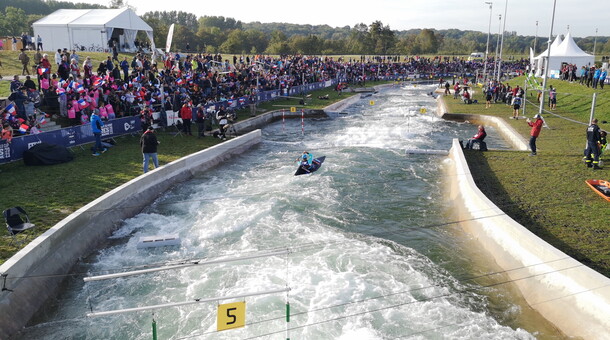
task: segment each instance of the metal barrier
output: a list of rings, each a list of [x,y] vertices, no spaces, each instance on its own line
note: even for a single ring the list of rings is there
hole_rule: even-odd
[[[14,137],[9,145],[6,141],[0,142],[0,163],[6,163],[18,160],[22,158],[24,152],[35,145],[43,142],[68,147],[72,147],[94,142],[94,136],[90,124],[77,126],[31,135],[27,135],[15,138]],[[141,132],[141,123],[139,118],[135,116],[131,116],[112,120],[106,122],[102,129],[102,138],[110,138],[122,135]]]

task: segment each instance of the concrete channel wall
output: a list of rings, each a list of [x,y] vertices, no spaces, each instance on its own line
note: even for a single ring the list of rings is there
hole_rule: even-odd
[[[610,339],[610,279],[591,269],[550,245],[505,214],[479,190],[474,181],[458,140],[454,139],[449,157],[452,161],[451,185],[450,198],[460,221],[463,228],[472,235],[492,257],[519,289],[526,302],[565,334],[569,336],[587,339]],[[439,99],[436,114],[445,119],[495,126],[500,134],[517,150],[529,150],[523,137],[502,119],[495,117],[466,114],[448,114],[443,100]]]
[[[6,276],[6,290],[0,291],[0,339],[7,339],[24,326],[47,299],[55,296],[61,283],[78,260],[90,254],[101,247],[109,235],[121,224],[124,219],[132,217],[156,199],[159,195],[178,183],[189,179],[196,173],[213,167],[259,143],[262,139],[260,129],[182,158],[140,176],[114,189],[76,211],[35,239],[15,255],[0,266],[0,273]]]

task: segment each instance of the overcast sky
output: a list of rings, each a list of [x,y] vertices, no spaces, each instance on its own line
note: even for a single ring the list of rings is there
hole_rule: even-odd
[[[192,13],[198,16],[221,16],[233,18],[246,23],[256,21],[264,23],[281,22],[300,24],[327,24],[333,27],[353,26],[359,23],[369,24],[377,20],[395,30],[403,30],[415,28],[456,29],[488,32],[490,14],[489,5],[483,0],[376,0],[371,1],[355,0],[346,1],[332,0],[276,1],[231,0],[227,1],[189,0],[127,0],[128,4],[135,7],[137,14],[141,15],[149,11],[166,11],[179,10]],[[610,36],[610,4],[605,0],[557,0],[553,34],[567,34],[568,28],[574,37],[594,37],[598,28],[597,36]],[[499,13],[504,17],[505,7],[508,1],[506,28],[508,32],[515,31],[520,35],[535,35],[548,37],[552,18],[553,0],[498,0],[493,2],[492,8],[491,33],[498,33],[500,26]],[[73,2],[84,2],[108,5],[110,1],[102,0],[87,0]]]

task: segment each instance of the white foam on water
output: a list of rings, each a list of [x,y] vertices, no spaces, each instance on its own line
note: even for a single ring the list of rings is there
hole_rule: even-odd
[[[217,303],[235,302],[226,300],[155,311],[160,338],[229,339],[257,337],[282,338],[286,335],[285,304],[289,300],[291,308],[290,337],[297,339],[387,339],[411,336],[416,339],[442,338],[461,339],[533,339],[531,334],[502,325],[486,312],[487,298],[478,295],[411,245],[392,240],[391,236],[411,233],[402,214],[413,209],[422,216],[407,216],[415,220],[424,220],[441,208],[429,192],[438,176],[438,164],[415,161],[404,156],[404,148],[427,147],[437,141],[435,134],[445,134],[448,128],[432,117],[412,112],[424,99],[418,94],[396,88],[389,92],[391,104],[383,101],[383,92],[374,97],[378,103],[374,108],[356,104],[364,113],[351,112],[344,120],[310,122],[312,131],[306,138],[287,137],[287,141],[263,142],[260,148],[184,183],[162,196],[142,213],[126,221],[113,235],[110,246],[91,257],[82,266],[92,274],[159,266],[187,261],[237,257],[284,249],[290,249],[289,255],[198,266],[84,284],[75,282],[56,313],[38,326],[29,327],[24,336],[29,339],[57,338],[110,339],[151,339],[150,312],[84,319],[88,304],[99,311],[251,293],[290,287],[289,293],[247,297],[247,327],[223,332],[216,332]],[[328,157],[322,168],[313,175],[293,176],[296,166],[294,160],[303,148]],[[136,249],[138,237],[178,232],[183,242],[180,247]],[[265,136],[283,130],[280,122],[265,130]],[[429,242],[446,237],[430,229],[420,234],[430,233]],[[299,122],[291,121],[284,129],[298,129]],[[62,323],[57,319],[77,319],[72,323]],[[368,230],[371,235],[362,234],[359,230]],[[428,107],[435,104],[428,98]]]

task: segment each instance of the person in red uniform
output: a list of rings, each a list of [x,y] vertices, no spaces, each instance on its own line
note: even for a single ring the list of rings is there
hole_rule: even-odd
[[[185,103],[180,110],[180,117],[182,118],[183,122],[183,132],[187,135],[193,136],[192,135],[191,128],[192,114],[192,110],[190,102],[189,103]]]
[[[526,121],[529,126],[532,127],[530,134],[530,141],[529,143],[531,151],[530,156],[534,156],[537,154],[536,141],[541,131],[541,130],[543,123],[544,123],[540,114],[536,114],[534,117],[535,121],[533,122],[528,118]]]
[[[487,135],[484,126],[480,125],[479,124],[477,133],[471,138],[469,139],[465,148],[468,149],[473,149],[473,145],[476,143],[480,144],[485,138]]]

